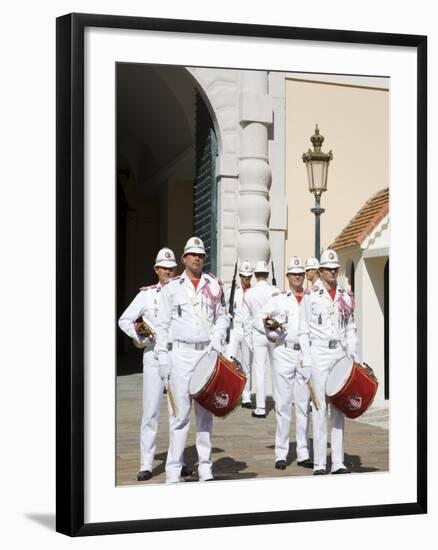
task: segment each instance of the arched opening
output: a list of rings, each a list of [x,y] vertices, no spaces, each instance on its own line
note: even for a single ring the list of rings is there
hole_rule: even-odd
[[[351,263],[348,276],[348,282],[350,287],[350,291],[355,292],[355,266],[353,261],[351,261]]]
[[[384,398],[389,400],[389,374],[390,376],[389,367],[389,259],[385,262],[384,273]]]
[[[212,119],[204,98],[199,92],[200,85],[185,67],[118,63],[116,74],[117,112],[117,238],[117,282],[116,315],[119,316],[132,300],[141,286],[155,284],[156,278],[153,268],[156,252],[164,246],[172,247],[178,262],[181,257],[185,243],[189,237],[195,234],[203,239],[207,249],[206,270],[216,272],[217,238],[216,162],[217,142]],[[118,340],[118,356],[130,356],[120,372],[138,371],[141,367],[137,352],[123,334]],[[183,268],[179,262],[178,271]]]

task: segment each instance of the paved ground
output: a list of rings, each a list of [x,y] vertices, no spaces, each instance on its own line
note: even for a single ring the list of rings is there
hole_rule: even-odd
[[[269,402],[267,419],[252,419],[250,410],[239,407],[224,419],[215,418],[213,429],[213,474],[217,480],[310,475],[312,471],[296,466],[295,427],[291,426],[291,441],[287,468],[283,471],[274,469],[275,416],[272,402]],[[139,432],[142,404],[141,398],[142,374],[131,374],[117,378],[117,485],[137,485],[136,476],[139,466]],[[346,420],[345,439],[345,464],[355,473],[388,470],[388,413],[386,409],[372,409],[358,421]],[[152,479],[145,483],[164,483],[165,479],[164,468],[168,444],[168,425],[166,404],[163,398],[161,410],[161,419]],[[195,472],[196,455],[193,417],[186,448],[185,459],[188,466]]]

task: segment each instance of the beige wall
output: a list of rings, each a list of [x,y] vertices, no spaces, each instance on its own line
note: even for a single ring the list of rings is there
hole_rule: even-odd
[[[305,81],[288,78],[286,84],[286,187],[288,210],[288,228],[285,249],[286,263],[292,255],[300,255],[303,259],[314,254],[314,215],[309,211],[314,205],[314,197],[308,191],[306,168],[300,156],[311,146],[310,137],[314,132],[316,122],[324,138],[323,151],[333,150],[334,158],[329,167],[328,190],[322,197],[322,206],[326,211],[321,218],[321,248],[326,248],[363,205],[366,200],[376,192],[388,186],[388,139],[389,91],[384,89],[371,88]]]
[[[384,287],[383,283],[384,277],[384,269],[387,261],[387,257],[380,257],[378,258],[368,258],[362,261],[361,296],[356,298],[362,301],[362,315],[358,315],[359,319],[358,326],[360,355],[363,361],[367,362],[373,369],[380,383],[374,404],[379,405],[384,402]]]

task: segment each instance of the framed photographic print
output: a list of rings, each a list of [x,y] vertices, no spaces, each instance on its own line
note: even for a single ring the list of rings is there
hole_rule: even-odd
[[[69,13],[57,19],[57,531],[74,536],[427,513],[426,340],[426,190],[427,37],[421,36]]]

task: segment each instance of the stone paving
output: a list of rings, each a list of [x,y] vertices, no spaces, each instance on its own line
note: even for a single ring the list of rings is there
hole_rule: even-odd
[[[250,410],[239,407],[224,419],[215,418],[213,428],[213,476],[218,480],[311,475],[311,471],[296,465],[294,414],[292,420],[290,446],[287,469],[283,471],[275,470],[274,463],[275,416],[272,400],[268,400],[267,419],[252,419]],[[139,433],[142,405],[142,375],[138,373],[117,377],[117,485],[133,485],[141,483],[165,483],[164,469],[168,445],[168,424],[166,398],[162,399],[161,416],[152,479],[147,482],[136,482],[136,475],[139,468]],[[389,418],[387,409],[370,409],[359,421],[346,419],[345,432],[345,464],[355,473],[382,471],[388,471]],[[188,467],[196,473],[195,420],[192,411],[192,421],[185,454],[185,460]],[[195,473],[192,480],[198,479]]]

